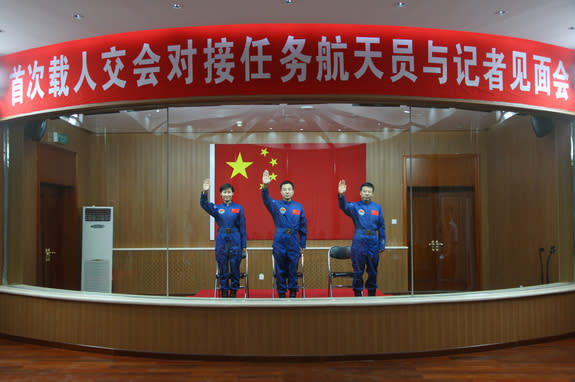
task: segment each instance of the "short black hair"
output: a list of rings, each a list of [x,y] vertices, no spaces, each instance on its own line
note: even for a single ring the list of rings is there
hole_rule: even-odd
[[[283,186],[283,185],[288,184],[290,184],[292,187],[292,189],[295,189],[294,184],[293,182],[289,180],[287,180],[283,181],[280,185],[280,191]]]
[[[220,193],[224,191],[224,190],[231,189],[233,193],[234,192],[235,192],[233,185],[230,184],[230,183],[226,183],[221,185],[219,191]]]
[[[371,191],[375,191],[375,188],[373,184],[369,182],[367,182],[363,183],[360,187],[360,192],[363,188],[364,187],[369,187],[373,190]]]

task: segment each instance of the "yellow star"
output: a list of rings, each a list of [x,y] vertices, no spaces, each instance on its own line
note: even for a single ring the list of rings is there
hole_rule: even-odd
[[[273,181],[275,181],[277,177],[277,174],[273,173],[270,175],[270,180]]]
[[[244,162],[241,153],[239,153],[237,158],[235,162],[226,162],[229,166],[233,168],[232,176],[231,174],[230,178],[232,178],[238,174],[239,174],[243,175],[246,179],[248,178],[246,170],[249,166],[253,164],[253,162]]]
[[[259,189],[261,189],[259,190],[263,189],[263,183],[260,183]]]
[[[263,148],[262,150],[261,148],[260,155],[261,155],[265,157],[266,157],[269,152],[268,152],[267,148]]]
[[[272,167],[277,165],[277,160],[276,158],[272,158],[269,163],[273,166]]]

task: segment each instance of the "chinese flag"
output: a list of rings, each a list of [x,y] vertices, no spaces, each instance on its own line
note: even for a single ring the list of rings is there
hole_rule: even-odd
[[[265,207],[261,198],[262,173],[267,169],[270,173],[272,180],[269,186],[271,198],[281,199],[280,185],[283,180],[291,180],[294,184],[294,200],[303,205],[308,223],[308,240],[352,239],[354,229],[352,220],[340,211],[338,206],[337,191],[339,180],[346,179],[349,200],[359,199],[359,187],[365,181],[366,167],[365,144],[284,144],[262,145],[240,144],[216,144],[215,149],[214,162],[216,203],[222,203],[218,188],[225,183],[230,183],[235,187],[234,202],[243,205],[245,211],[248,240],[261,239],[273,239],[275,227],[271,216]]]

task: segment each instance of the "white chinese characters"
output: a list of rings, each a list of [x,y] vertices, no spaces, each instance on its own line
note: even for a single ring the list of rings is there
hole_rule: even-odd
[[[37,59],[29,63],[14,64],[9,74],[12,107],[45,98],[46,94],[55,99],[88,92],[131,91],[136,88],[156,88],[162,86],[219,87],[269,81],[275,83],[308,85],[311,89],[318,84],[354,83],[359,88],[366,88],[372,93],[380,89],[400,89],[405,86],[411,89],[421,86],[423,90],[430,89],[430,82],[451,89],[463,88],[481,88],[490,92],[533,95],[567,101],[570,93],[569,74],[563,61],[525,51],[500,49],[496,46],[478,46],[463,42],[441,43],[432,39],[419,41],[408,38],[395,38],[387,40],[375,35],[344,36],[336,34],[316,36],[312,42],[308,36],[289,35],[283,38],[243,36],[241,41],[236,37],[206,38],[202,40],[187,39],[175,44],[143,42],[137,46],[126,47],[113,44],[99,51],[83,50],[75,57],[69,53],[52,55],[47,62]]]

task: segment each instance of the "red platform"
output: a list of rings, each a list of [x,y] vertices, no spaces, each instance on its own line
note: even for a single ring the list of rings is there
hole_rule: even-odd
[[[249,294],[249,298],[272,298],[272,289],[250,289]],[[306,298],[325,298],[329,297],[329,290],[325,289],[306,289]],[[340,289],[333,289],[334,297],[355,297],[352,289],[344,288]],[[202,290],[190,297],[214,297],[214,289],[209,290]],[[237,293],[237,298],[244,298],[244,290],[240,289]],[[297,294],[297,298],[302,298],[302,290],[300,289]],[[384,294],[378,290],[376,292],[376,296],[384,296]],[[364,290],[363,295],[367,297],[367,290]],[[278,297],[276,292],[276,298]]]

